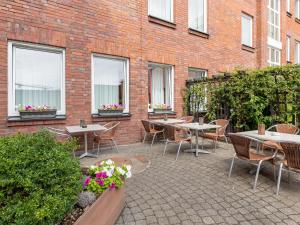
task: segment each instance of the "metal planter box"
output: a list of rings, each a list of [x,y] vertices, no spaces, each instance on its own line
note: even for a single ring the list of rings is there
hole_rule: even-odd
[[[154,113],[166,114],[171,112],[171,109],[153,109]]]
[[[19,111],[21,119],[43,119],[52,118],[56,117],[57,110],[55,109],[51,110],[41,111]]]
[[[104,110],[98,109],[98,115],[102,116],[111,115],[119,115],[123,113],[123,110]]]

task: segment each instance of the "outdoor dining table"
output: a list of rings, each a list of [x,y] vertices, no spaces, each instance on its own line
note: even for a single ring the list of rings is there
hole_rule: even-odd
[[[78,125],[72,126],[66,126],[66,128],[67,132],[71,135],[84,134],[84,139],[85,153],[84,153],[79,157],[80,159],[86,157],[93,157],[97,158],[97,156],[93,154],[89,153],[88,152],[87,150],[88,146],[87,142],[89,141],[87,139],[88,133],[100,131],[105,131],[107,128],[98,124],[90,124],[89,126],[88,124],[86,128],[82,128],[82,127]]]
[[[267,131],[266,130],[264,135],[259,135],[257,130],[251,130],[253,131],[238,132],[237,134],[248,137],[257,139],[262,141],[266,141],[283,142],[291,142],[295,143],[300,144],[300,135],[283,133]]]
[[[203,149],[203,138],[202,141],[202,148],[200,151],[199,146],[199,142],[198,138],[199,134],[199,131],[204,132],[204,130],[216,129],[221,127],[222,126],[211,124],[204,124],[200,125],[199,123],[184,123],[180,124],[177,124],[178,127],[187,128],[185,129],[193,130],[195,131],[196,141],[196,149],[188,150],[185,152],[195,152],[197,157],[199,152],[200,153],[209,154],[210,152]]]
[[[176,119],[170,118],[166,120],[164,119],[151,120],[150,122],[153,123],[161,125],[168,125],[180,123],[184,123],[185,121],[186,120]]]

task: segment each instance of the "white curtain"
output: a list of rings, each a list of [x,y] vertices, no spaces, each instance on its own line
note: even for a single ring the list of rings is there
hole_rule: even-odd
[[[163,74],[164,74],[163,68],[159,67],[156,67],[152,69],[152,107],[155,107],[155,105],[162,104],[164,104],[164,78]]]
[[[189,27],[200,31],[205,32],[205,17],[204,19],[205,13],[205,0],[189,0]]]
[[[151,15],[165,20],[172,21],[172,0],[149,0],[149,14]]]
[[[171,91],[172,85],[171,77],[172,79],[171,73],[171,69],[165,69],[164,77],[165,79],[165,103],[167,106],[171,106],[172,102],[171,103],[172,95]]]
[[[246,15],[242,15],[242,44],[244,44],[248,46],[252,46],[252,18]]]
[[[61,89],[63,60],[61,52],[54,52],[17,47],[14,47],[14,53],[15,93],[15,99],[16,107],[27,105],[39,106],[46,105],[61,111],[61,97],[62,91]]]

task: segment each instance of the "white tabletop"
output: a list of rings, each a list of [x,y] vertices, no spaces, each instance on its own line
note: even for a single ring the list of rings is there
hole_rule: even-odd
[[[106,127],[105,129],[105,127],[98,124],[89,124],[91,125],[87,125],[87,128],[83,128],[78,125],[74,126],[67,126],[66,128],[67,132],[71,134],[84,133],[90,132],[103,131],[107,129]]]
[[[199,123],[184,123],[182,124],[178,124],[177,126],[185,128],[192,130],[203,130],[214,129],[221,128],[221,126],[220,125],[208,124],[199,125]]]
[[[186,122],[185,120],[177,119],[168,118],[167,120],[161,119],[156,120],[152,120],[150,121],[151,123],[166,124],[166,125],[171,124],[182,123]]]
[[[245,136],[247,136],[261,140],[266,141],[285,142],[292,142],[300,144],[300,135],[289,134],[283,133],[266,131],[265,134],[266,135],[259,135],[257,130],[253,130],[253,131],[240,132],[236,134],[239,134]]]

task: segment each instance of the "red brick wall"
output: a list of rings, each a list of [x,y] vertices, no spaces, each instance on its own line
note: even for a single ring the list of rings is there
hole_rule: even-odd
[[[17,0],[0,0],[0,131],[1,135],[13,133],[20,131],[33,131],[44,125],[54,125],[63,126],[71,124],[78,124],[80,119],[85,119],[88,123],[97,122],[106,122],[106,119],[91,119],[91,53],[100,53],[130,58],[130,113],[133,115],[129,118],[122,118],[120,128],[117,133],[117,138],[120,143],[131,143],[141,140],[142,129],[140,120],[148,117],[147,109],[148,103],[148,86],[147,65],[148,61],[174,65],[175,71],[175,107],[178,117],[182,115],[182,93],[188,74],[188,67],[208,69],[210,75],[223,71],[229,71],[237,67],[258,67],[266,65],[266,1],[254,0],[222,0],[214,1],[208,0],[208,39],[193,35],[188,33],[188,1],[174,0],[174,20],[176,24],[175,29],[156,24],[148,21],[147,0],[71,0],[37,0],[33,1]],[[7,40],[15,40],[62,47],[66,49],[66,109],[67,119],[62,121],[28,122],[7,122]],[[241,11],[248,13],[254,17],[254,52],[245,51],[241,49]],[[300,25],[293,20],[287,22],[291,33],[299,29]],[[286,16],[285,11],[281,17]]]

